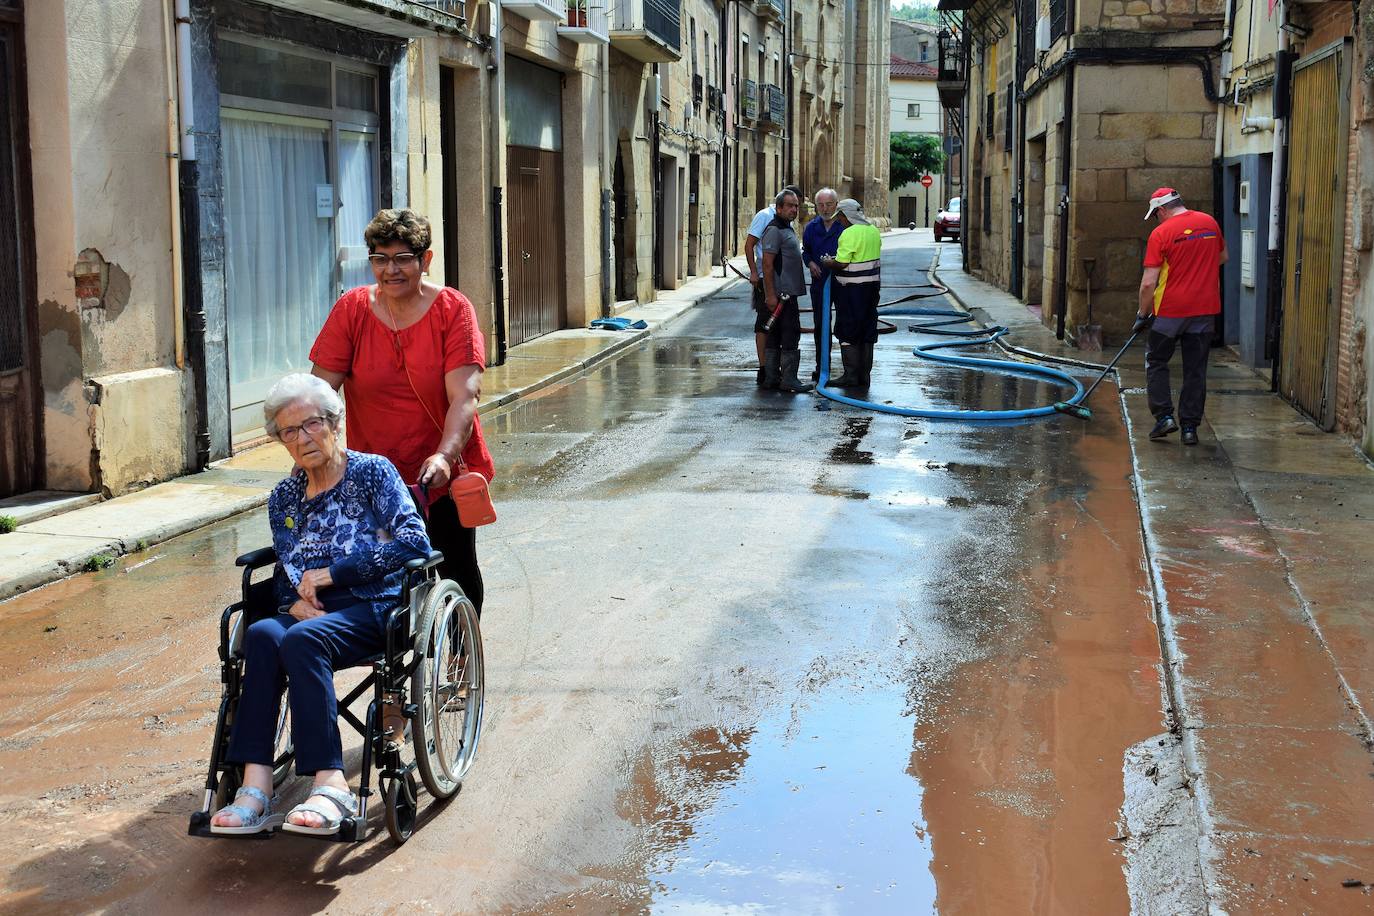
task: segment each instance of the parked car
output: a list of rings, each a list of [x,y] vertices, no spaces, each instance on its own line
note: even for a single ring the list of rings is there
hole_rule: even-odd
[[[958,239],[960,235],[960,207],[961,199],[957,197],[951,199],[946,207],[938,212],[933,228],[934,240],[939,243],[946,236],[952,239]]]

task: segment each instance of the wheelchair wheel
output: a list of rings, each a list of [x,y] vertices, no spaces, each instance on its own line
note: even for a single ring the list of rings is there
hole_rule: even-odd
[[[478,620],[474,606],[454,581],[441,580],[430,592],[419,615],[415,632],[417,663],[412,677],[411,696],[419,711],[413,729],[417,765],[426,789],[438,800],[455,794],[473,761],[480,736],[484,699],[483,655]]]
[[[418,808],[417,798],[418,792],[413,776],[408,773],[402,777],[389,779],[384,789],[385,822],[388,833],[396,844],[402,844],[408,840],[414,830]]]

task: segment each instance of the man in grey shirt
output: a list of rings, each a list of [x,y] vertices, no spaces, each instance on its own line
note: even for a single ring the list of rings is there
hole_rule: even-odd
[[[776,216],[761,236],[762,274],[766,315],[760,316],[766,330],[764,387],[794,393],[810,391],[812,386],[798,380],[800,325],[798,298],[807,292],[801,242],[792,226],[800,209],[800,197],[791,190],[785,190],[775,197]]]

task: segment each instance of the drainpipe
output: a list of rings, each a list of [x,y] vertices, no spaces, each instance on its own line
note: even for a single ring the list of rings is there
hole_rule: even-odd
[[[792,172],[792,148],[794,107],[792,103],[793,93],[792,57],[793,37],[790,26],[792,5],[789,0],[784,5],[784,21],[782,25],[783,45],[783,87],[786,109],[784,146],[785,174],[786,178],[779,184],[801,184]]]
[[[504,266],[504,242],[503,187],[501,179],[504,154],[504,118],[503,19],[501,0],[489,0],[492,35],[487,68],[490,112],[489,121],[489,166],[491,175],[493,310],[493,319],[497,342],[497,365],[505,364],[508,345]]]
[[[1068,252],[1070,237],[1069,224],[1071,164],[1072,150],[1072,132],[1074,105],[1074,89],[1076,68],[1071,62],[1065,73],[1064,124],[1061,154],[1061,184],[1064,192],[1059,205],[1060,213],[1056,315],[1056,337],[1062,341],[1065,337],[1068,290]]]
[[[1282,323],[1283,268],[1282,261],[1283,199],[1286,187],[1285,141],[1286,137],[1286,122],[1289,114],[1291,66],[1292,60],[1286,29],[1287,0],[1277,0],[1275,18],[1278,28],[1278,48],[1275,58],[1275,78],[1272,91],[1274,105],[1270,200],[1267,245],[1267,268],[1268,278],[1267,299],[1268,313],[1265,354],[1271,361],[1271,391],[1278,388],[1279,345]]]
[[[178,369],[186,369],[185,348],[184,297],[183,292],[181,220],[179,183],[179,151],[180,145],[178,107],[177,35],[171,4],[165,0],[162,5],[164,39],[166,43],[165,70],[168,92],[166,101],[167,131],[167,153],[171,248],[174,362]]]
[[[179,189],[181,220],[183,303],[189,360],[194,368],[195,418],[195,471],[202,471],[209,465],[211,444],[209,428],[206,353],[206,317],[203,304],[200,247],[199,179],[197,158],[191,62],[192,46],[190,0],[175,0],[177,93],[180,130],[179,143]]]

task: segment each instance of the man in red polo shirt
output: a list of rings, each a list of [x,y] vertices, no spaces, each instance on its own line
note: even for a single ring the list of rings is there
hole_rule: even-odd
[[[1149,236],[1139,294],[1139,310],[1135,330],[1149,329],[1146,359],[1147,399],[1156,422],[1148,438],[1160,439],[1182,427],[1181,442],[1188,446],[1196,445],[1205,402],[1208,353],[1215,330],[1215,317],[1221,310],[1217,269],[1227,261],[1227,252],[1218,224],[1210,215],[1186,209],[1179,193],[1171,188],[1158,188],[1151,197],[1145,220],[1157,215],[1159,224]],[[1179,398],[1179,422],[1175,422],[1168,363],[1177,346],[1182,350],[1183,380]]]

